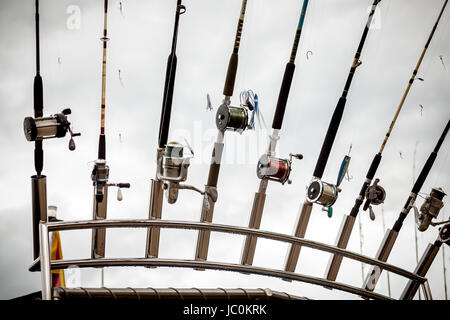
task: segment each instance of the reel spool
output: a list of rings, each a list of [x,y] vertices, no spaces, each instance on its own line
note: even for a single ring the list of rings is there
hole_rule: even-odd
[[[450,223],[448,223],[443,226],[443,227],[440,228],[439,236],[439,240],[444,243],[445,243],[450,246]]]
[[[386,192],[384,188],[379,185],[378,186],[379,179],[377,178],[371,186],[366,189],[366,191],[365,196],[366,200],[364,204],[363,209],[365,212],[368,208],[369,210],[370,218],[372,221],[375,220],[375,215],[372,209],[372,205],[379,205],[383,203],[386,197]]]
[[[190,164],[189,161],[190,158],[184,157],[184,146],[176,142],[170,142],[166,147],[163,155],[159,157],[158,162],[157,178],[165,182],[163,187],[167,191],[166,196],[170,204],[177,202],[179,187],[179,183],[187,180],[188,168]]]
[[[266,154],[261,156],[258,162],[256,171],[259,179],[266,179],[278,182],[282,184],[286,183],[290,184],[292,182],[289,178],[292,168],[292,156],[300,160],[304,157],[300,154],[290,154],[289,160],[285,159],[277,158]]]
[[[249,109],[246,107],[236,107],[230,106],[223,104],[217,109],[216,120],[216,124],[217,128],[221,131],[229,130],[234,131],[241,133],[246,130],[249,126],[249,118],[248,113]]]
[[[108,183],[109,175],[109,167],[106,163],[106,160],[100,159],[96,159],[94,167],[91,176],[92,181],[95,188],[95,196],[97,202],[103,202],[104,192],[105,188],[113,186],[118,187],[117,198],[118,201],[122,201],[123,199],[121,188],[130,188],[130,183]]]
[[[417,220],[418,230],[422,232],[428,229],[429,225],[432,224],[432,220],[437,218],[441,209],[444,205],[442,200],[446,194],[441,188],[432,188],[430,195],[426,198],[424,202],[420,208],[420,212],[418,215]]]
[[[109,167],[106,163],[106,160],[99,159],[95,161],[95,164],[93,170],[91,174],[91,178],[94,184],[96,201],[98,202],[102,202],[104,194],[104,189],[106,186],[108,182],[109,174]]]
[[[319,204],[323,206],[322,210],[327,212],[330,219],[332,215],[332,206],[336,201],[338,197],[338,193],[342,190],[335,185],[321,181],[320,179],[313,179],[313,180],[308,187],[307,192],[307,197],[309,201],[315,203]]]
[[[216,124],[217,128],[221,131],[229,130],[234,131],[241,133],[247,129],[254,129],[254,116],[257,109],[258,103],[258,99],[256,94],[254,94],[252,90],[248,90],[241,92],[240,97],[240,107],[230,106],[230,101],[227,97],[218,109],[216,115]],[[249,112],[252,112],[251,116],[249,116]]]
[[[166,192],[166,196],[169,203],[171,204],[176,203],[180,189],[186,189],[195,191],[205,196],[206,200],[208,196],[215,203],[218,197],[216,188],[211,188],[208,190],[203,191],[191,185],[179,184],[187,180],[189,162],[191,157],[184,157],[184,146],[176,142],[172,142],[166,145],[165,150],[158,153],[158,158],[157,179],[164,181],[163,187]],[[192,149],[188,145],[192,155],[193,153]]]
[[[158,162],[158,179],[171,182],[177,183],[181,182],[186,181],[187,177],[187,170],[190,164],[189,161],[190,158],[184,157],[184,149],[183,145],[173,142],[175,143],[170,143],[166,146],[164,154],[160,158]]]
[[[71,114],[71,110],[68,108],[61,111],[63,112],[47,117],[41,117],[37,118],[27,117],[24,120],[23,127],[25,136],[28,141],[33,141],[56,138],[60,138],[65,137],[68,130],[71,136],[69,143],[69,150],[75,150],[75,143],[73,137],[82,135],[79,133],[73,133],[70,127],[71,123],[68,121],[67,116]]]

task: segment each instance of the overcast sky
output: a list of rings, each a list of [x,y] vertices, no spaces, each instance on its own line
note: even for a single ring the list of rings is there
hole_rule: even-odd
[[[124,201],[116,201],[113,189],[109,198],[108,217],[112,219],[148,218],[150,182],[155,172],[155,156],[166,64],[172,37],[176,0],[124,1],[121,14],[118,0],[110,1],[108,37],[106,121],[107,159],[110,166],[110,182],[131,182],[131,189],[124,191]],[[45,141],[44,173],[47,177],[48,204],[58,206],[58,218],[65,220],[91,219],[92,215],[91,162],[96,159],[100,114],[103,1],[41,0],[41,72],[44,84],[44,115],[53,114],[69,106],[72,110],[71,123],[83,136],[76,138],[77,150],[71,153],[67,148],[68,139]],[[384,0],[380,4],[353,82],[340,128],[323,179],[334,184],[342,159],[352,143],[350,174],[353,179],[344,182],[332,219],[315,206],[306,235],[310,239],[333,245],[343,216],[349,213],[373,157],[377,152],[444,0]],[[296,68],[277,155],[285,157],[291,152],[304,154],[303,161],[294,160],[291,185],[269,184],[261,229],[291,234],[332,114],[341,93],[371,5],[372,0],[311,0],[296,62]],[[22,129],[23,118],[33,114],[32,84],[35,71],[34,0],[0,0],[0,147],[0,298],[10,298],[40,290],[40,275],[26,271],[32,260],[31,233],[31,199],[30,176],[34,174],[33,145],[25,140]],[[189,170],[189,183],[201,188],[206,182],[211,149],[216,136],[215,111],[222,98],[222,90],[240,8],[240,0],[186,0],[187,13],[181,16],[177,53],[178,63],[170,136],[170,140],[190,140],[196,155]],[[446,9],[419,73],[425,81],[414,83],[384,153],[377,175],[388,193],[384,206],[385,228],[391,228],[408,196],[413,183],[450,117],[450,8]],[[251,89],[258,93],[262,112],[268,125],[271,123],[285,64],[288,60],[302,4],[301,0],[249,0],[244,24],[233,104],[238,104],[240,90]],[[225,272],[169,269],[116,268],[105,270],[105,285],[109,287],[218,287],[269,288],[315,299],[353,299],[359,297],[302,283],[287,283],[278,279]],[[213,222],[247,227],[254,193],[259,183],[255,173],[256,161],[267,146],[267,132],[259,129],[241,134],[226,132],[224,160],[218,184],[219,195]],[[140,257],[144,255],[146,230],[110,230],[107,235],[107,257]],[[160,257],[192,259],[195,251],[197,231],[162,230]],[[405,224],[388,262],[412,271],[415,267],[414,224],[412,214]],[[182,191],[175,205],[164,204],[163,219],[199,221],[202,197],[190,191]],[[209,252],[210,260],[239,263],[244,236],[212,234]],[[364,211],[360,214],[363,233],[363,254],[374,256],[383,237],[382,206],[374,208],[377,218],[372,222]],[[450,142],[447,138],[421,192],[427,193],[436,185],[450,192],[449,156]],[[283,268],[287,244],[259,239],[254,265],[271,268]],[[86,258],[90,256],[90,230],[62,233],[64,258]],[[303,249],[296,272],[323,277],[330,254]],[[444,299],[443,260],[441,251],[428,273],[434,298]],[[362,286],[361,264],[344,259],[337,281]],[[82,270],[81,286],[100,286],[100,270]],[[437,229],[419,233],[419,256],[437,236]],[[390,275],[392,296],[398,298],[406,283],[405,279]],[[360,252],[360,237],[356,224],[348,248]],[[375,291],[387,294],[387,283],[384,273]],[[206,111],[206,93],[210,93],[215,112]],[[444,207],[439,218],[449,217],[450,209]],[[447,267],[450,252],[445,248]]]

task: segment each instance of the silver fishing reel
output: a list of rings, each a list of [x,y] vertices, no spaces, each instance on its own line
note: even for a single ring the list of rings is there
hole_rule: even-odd
[[[256,112],[257,102],[254,97],[258,97],[250,90],[241,92],[241,102],[239,107],[235,107],[230,105],[230,101],[228,97],[224,99],[223,103],[218,109],[216,115],[216,125],[219,131],[223,131],[227,130],[234,131],[241,133],[246,130],[254,128],[254,113]]]
[[[331,219],[333,212],[332,207],[337,200],[339,192],[342,190],[335,185],[328,183],[316,178],[314,178],[309,185],[307,189],[307,198],[310,202],[319,204],[323,206],[322,210],[327,212],[328,215]]]
[[[105,192],[105,188],[113,186],[118,187],[117,198],[118,202],[123,200],[123,196],[121,188],[130,188],[130,183],[108,183],[109,175],[109,167],[106,163],[106,160],[98,159],[95,163],[91,176],[95,190],[95,196],[97,202],[102,202]]]
[[[67,116],[71,114],[71,110],[68,108],[61,111],[63,112],[47,117],[41,117],[35,118],[31,117],[27,117],[24,119],[23,126],[25,136],[28,141],[32,141],[56,138],[60,138],[65,137],[66,133],[69,132],[71,136],[69,143],[69,149],[74,151],[76,147],[74,142],[73,137],[82,135],[79,133],[74,133],[70,127],[71,123],[68,121]]]
[[[416,214],[416,220],[417,226],[419,231],[423,232],[423,231],[427,230],[430,225],[437,225],[431,221],[434,219],[437,219],[441,209],[444,205],[442,200],[446,194],[441,188],[432,188],[431,192],[424,202],[420,208],[420,212],[421,213],[417,212],[417,208],[415,208]]]
[[[266,179],[278,182],[282,184],[286,183],[291,184],[292,181],[289,178],[292,168],[292,159],[293,157],[300,160],[304,157],[300,154],[290,154],[288,159],[282,159],[265,154],[261,156],[258,162],[256,171],[259,179]]]
[[[166,145],[166,149],[158,154],[157,178],[164,182],[163,188],[166,190],[166,196],[170,205],[176,202],[178,198],[179,189],[189,189],[200,193],[200,194],[209,196],[214,203],[217,199],[217,192],[211,191],[202,191],[192,186],[179,184],[187,180],[188,170],[190,163],[190,159],[192,156],[192,149],[191,152],[191,156],[185,157],[184,154],[184,146],[176,142],[172,142]]]
[[[375,216],[374,212],[372,208],[372,205],[379,205],[383,203],[386,197],[386,192],[384,188],[377,184],[381,180],[377,178],[372,185],[367,188],[366,191],[365,196],[366,200],[364,204],[363,209],[365,212],[368,208],[369,210],[369,215],[371,219],[371,220],[375,220]]]

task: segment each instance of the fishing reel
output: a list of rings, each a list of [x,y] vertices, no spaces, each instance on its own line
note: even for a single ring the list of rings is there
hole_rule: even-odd
[[[257,110],[257,95],[250,90],[241,92],[241,102],[239,107],[235,107],[230,105],[230,101],[228,97],[225,98],[222,104],[218,109],[216,115],[216,125],[219,131],[225,131],[227,130],[234,131],[241,133],[246,130],[254,128],[254,115]]]
[[[445,243],[450,246],[450,223],[448,223],[443,226],[443,227],[440,228],[439,236],[439,240],[444,243]]]
[[[419,231],[423,232],[423,231],[427,230],[430,225],[434,226],[438,224],[432,222],[432,219],[437,219],[441,209],[444,205],[442,200],[446,194],[444,192],[441,188],[432,188],[431,192],[424,202],[420,208],[420,214],[415,207],[416,220],[417,226]]]
[[[365,194],[365,198],[366,200],[363,207],[363,210],[366,211],[369,209],[369,214],[371,221],[375,220],[375,216],[374,212],[372,208],[372,205],[379,205],[383,203],[386,197],[386,192],[384,188],[377,184],[381,180],[377,178],[372,185],[367,188]]]
[[[163,187],[166,191],[166,196],[170,205],[176,202],[178,198],[179,189],[189,189],[198,192],[203,195],[210,196],[214,203],[217,199],[217,191],[202,191],[192,186],[179,184],[187,180],[188,170],[190,163],[190,158],[192,158],[192,149],[191,152],[191,156],[185,157],[184,154],[184,146],[176,142],[173,142],[166,145],[165,151],[158,154],[157,175],[157,179],[164,181]]]
[[[282,159],[265,154],[261,156],[258,162],[256,171],[259,179],[266,179],[278,182],[282,184],[286,183],[291,184],[292,182],[289,178],[291,172],[292,164],[292,159],[293,157],[300,160],[304,157],[300,154],[289,154],[289,159]]]
[[[104,197],[105,192],[105,188],[113,186],[118,187],[117,198],[118,201],[122,201],[123,199],[121,188],[130,188],[130,183],[108,183],[109,175],[109,167],[106,163],[106,160],[98,159],[95,163],[91,176],[95,190],[95,196],[98,203],[102,202]]]
[[[79,133],[74,133],[70,127],[71,123],[68,121],[67,116],[71,114],[71,109],[67,108],[60,113],[46,117],[40,117],[36,118],[30,117],[26,117],[23,124],[24,132],[25,136],[28,141],[36,141],[40,140],[65,137],[66,133],[69,132],[71,137],[69,141],[69,150],[73,151],[76,147],[74,142],[73,137],[82,135]]]
[[[307,200],[313,203],[316,203],[323,206],[322,211],[326,211],[328,215],[331,219],[333,212],[332,207],[336,201],[338,197],[339,192],[342,190],[336,185],[328,183],[316,178],[314,178],[309,185],[307,189]]]
[[[348,173],[348,170],[351,158],[350,155],[352,146],[351,144],[347,155],[345,155],[340,167],[338,175],[336,184],[327,183],[317,178],[313,178],[313,179],[307,189],[307,198],[310,202],[319,204],[323,206],[321,210],[327,212],[328,217],[331,218],[333,214],[333,209],[332,207],[337,200],[339,193],[341,190],[339,187]],[[352,178],[349,177],[346,179],[350,180]]]

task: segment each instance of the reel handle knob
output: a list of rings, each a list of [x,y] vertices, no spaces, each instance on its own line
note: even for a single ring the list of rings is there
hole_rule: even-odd
[[[331,207],[322,207],[322,211],[327,212],[328,217],[331,218],[333,214],[333,208]]]
[[[303,159],[303,155],[301,154],[289,154],[289,155],[292,161],[292,158],[297,158],[295,159],[301,160]]]
[[[76,148],[76,146],[74,141],[72,137],[71,137],[69,141],[69,143],[68,147],[70,151],[74,151]]]
[[[119,183],[116,185],[120,188],[130,188],[130,183]]]

